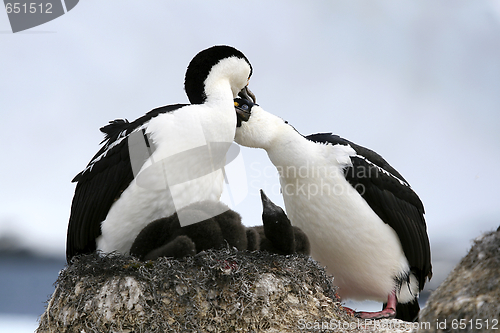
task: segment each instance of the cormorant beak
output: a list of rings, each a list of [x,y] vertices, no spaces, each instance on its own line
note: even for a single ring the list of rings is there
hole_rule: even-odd
[[[260,190],[261,198],[263,209],[263,214],[265,210],[266,212],[267,210],[267,214],[271,215],[272,214],[280,214],[278,213],[284,214],[284,213],[283,209],[272,202],[267,196],[261,188]]]
[[[267,207],[265,206],[269,205],[270,200],[266,195],[262,189],[260,189],[261,200],[264,207]]]
[[[248,121],[251,115],[251,109],[255,104],[256,98],[254,94],[249,90],[248,86],[245,86],[238,94],[239,98],[234,99],[234,103],[235,109],[237,116],[237,127],[241,126],[242,121]]]
[[[256,102],[256,96],[249,90],[248,85],[244,87],[238,94],[239,97],[247,100],[255,104]]]
[[[237,116],[237,127],[241,126],[242,121],[248,121],[251,115],[251,109],[254,104],[246,100],[240,98],[236,98],[234,101],[234,105]]]

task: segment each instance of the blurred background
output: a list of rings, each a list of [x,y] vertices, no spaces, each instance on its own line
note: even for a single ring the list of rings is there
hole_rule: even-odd
[[[422,297],[423,304],[429,292],[435,289],[470,247],[474,238],[500,225],[499,174],[500,148],[500,1],[426,0],[400,2],[356,0],[332,1],[289,1],[279,1],[81,2],[70,12],[52,21],[24,32],[12,34],[6,13],[0,13],[0,112],[1,116],[0,259],[0,332],[29,332],[34,330],[59,272],[64,266],[66,228],[74,189],[71,179],[82,170],[97,151],[103,137],[98,128],[117,118],[134,119],[161,105],[187,102],[183,87],[185,69],[194,54],[214,44],[231,44],[244,52],[255,69],[249,85],[263,108],[286,119],[301,133],[333,132],[378,152],[406,178],[424,202],[432,253],[434,276]],[[242,148],[248,194],[235,208],[248,226],[261,224],[260,187],[276,203],[283,206],[277,173],[264,151]],[[350,306],[362,310],[379,309],[381,304],[365,302],[347,302]]]

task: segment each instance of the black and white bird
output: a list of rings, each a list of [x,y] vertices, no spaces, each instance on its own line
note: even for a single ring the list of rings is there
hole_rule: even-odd
[[[361,318],[395,317],[408,321],[415,320],[419,310],[417,297],[427,279],[432,277],[430,247],[426,227],[423,204],[406,180],[377,153],[330,133],[323,133],[303,136],[284,120],[263,110],[260,106],[237,98],[236,107],[247,111],[236,131],[235,141],[244,146],[265,149],[271,161],[278,170],[286,211],[293,225],[300,227],[310,239],[312,257],[327,267],[327,271],[333,275],[340,297],[362,300],[369,299],[386,303],[382,311],[373,313],[365,312],[356,313]]]
[[[251,65],[243,53],[230,46],[215,46],[199,52],[189,64],[186,72],[184,87],[191,104],[178,104],[165,106],[154,109],[132,122],[125,120],[116,120],[100,129],[105,135],[104,144],[84,170],[73,179],[77,184],[72,204],[67,234],[67,262],[74,256],[99,250],[105,253],[116,252],[127,254],[135,238],[144,227],[153,220],[171,215],[176,211],[194,202],[206,200],[219,201],[223,188],[223,167],[226,152],[234,138],[237,120],[233,100],[238,95],[255,98],[246,87],[252,72]]]

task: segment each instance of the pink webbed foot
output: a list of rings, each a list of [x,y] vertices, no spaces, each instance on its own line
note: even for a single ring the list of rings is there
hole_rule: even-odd
[[[395,309],[390,308],[386,307],[382,311],[374,312],[357,312],[356,311],[355,316],[362,319],[391,319],[395,317],[396,313]]]
[[[355,316],[362,319],[386,319],[386,318],[390,319],[395,317],[396,315],[396,310],[397,300],[394,292],[393,292],[389,295],[388,299],[387,304],[383,310],[382,311],[374,312],[355,312]]]

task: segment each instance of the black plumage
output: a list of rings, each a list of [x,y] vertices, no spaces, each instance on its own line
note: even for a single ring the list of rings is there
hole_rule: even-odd
[[[197,78],[204,78],[208,77],[209,73],[213,66],[217,64],[221,59],[233,56],[246,60],[246,61],[250,67],[249,79],[253,72],[251,64],[243,53],[231,47],[222,45],[222,46],[213,47],[200,52],[193,60],[190,65],[190,71],[186,73],[185,82],[185,89],[189,99],[192,104],[200,104],[204,103],[207,97],[205,91],[204,81],[197,80]],[[204,53],[211,52],[210,57],[205,57]],[[187,84],[191,82],[193,84]]]
[[[159,219],[152,222],[143,229],[136,238],[131,248],[131,254],[142,260],[153,260],[160,256],[177,258],[194,254],[209,249],[221,249],[227,245],[242,250],[247,249],[247,236],[245,227],[241,222],[241,216],[220,202],[204,201],[187,206],[179,211],[183,216],[191,217],[201,222],[196,223],[181,227],[177,213],[165,218]],[[187,243],[186,238],[192,241],[194,248],[194,252],[190,249],[187,251],[179,251],[178,246],[183,246]],[[225,210],[222,214],[215,215],[214,212],[219,212]]]
[[[260,190],[263,209],[262,217],[263,225],[262,227],[256,227],[261,239],[260,242],[260,250],[265,250],[272,253],[285,254],[297,253],[302,254],[310,254],[310,246],[308,238],[300,228],[293,226],[282,208],[274,204],[265,194],[262,190]]]
[[[221,202],[204,201],[189,205],[178,212],[183,215],[201,222],[181,227],[177,213],[165,218],[162,218],[152,222],[143,229],[136,238],[131,248],[130,254],[142,260],[154,260],[160,257],[169,257],[180,258],[198,253],[208,249],[221,249],[227,246],[234,247],[240,250],[254,251],[259,250],[280,254],[309,254],[310,248],[307,236],[298,227],[293,227],[282,209],[267,198],[261,190],[263,209],[263,226],[246,228],[241,222],[241,216]],[[218,211],[224,211],[223,213],[216,215]]]
[[[175,104],[154,109],[132,122],[121,119],[115,120],[100,129],[105,135],[104,144],[85,169],[76,176],[72,181],[77,183],[71,208],[71,212],[68,226],[66,254],[68,263],[74,255],[90,253],[96,250],[96,239],[101,233],[101,223],[106,217],[112,204],[116,201],[134,178],[130,157],[128,142],[130,134],[160,114],[174,111],[182,108],[186,104]],[[144,156],[143,162],[150,156]]]

